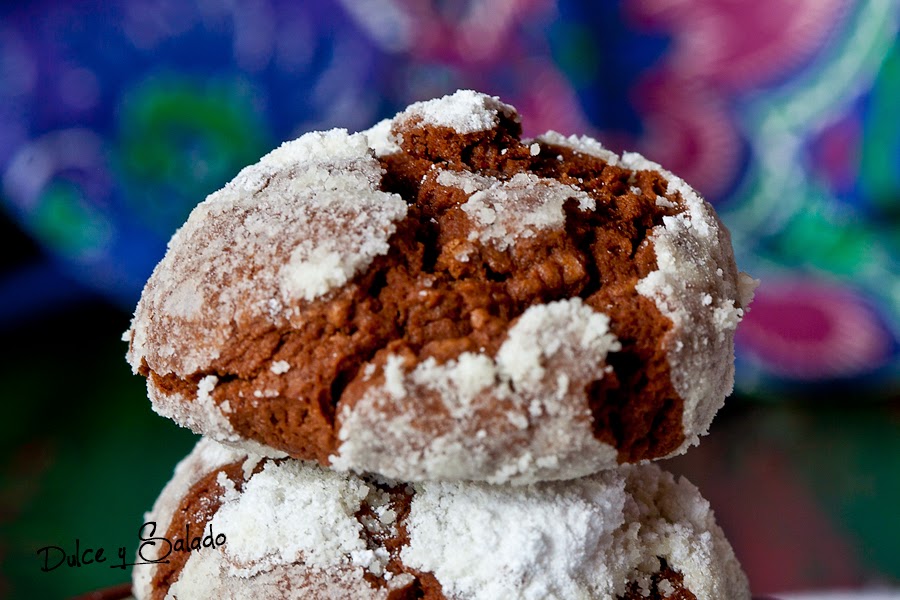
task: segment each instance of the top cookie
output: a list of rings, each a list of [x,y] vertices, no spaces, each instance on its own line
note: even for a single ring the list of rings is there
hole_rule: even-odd
[[[550,133],[523,141],[516,109],[482,93],[461,91],[443,98],[417,104],[366,132],[351,134],[343,130],[309,133],[269,153],[195,208],[147,283],[126,337],[132,369],[146,376],[155,411],[225,443],[265,447],[344,470],[376,473],[402,480],[480,480],[518,483],[579,477],[608,467],[681,453],[705,432],[733,384],[733,333],[753,290],[752,280],[737,272],[728,233],[708,204],[682,180],[636,154],[614,155],[594,140]]]

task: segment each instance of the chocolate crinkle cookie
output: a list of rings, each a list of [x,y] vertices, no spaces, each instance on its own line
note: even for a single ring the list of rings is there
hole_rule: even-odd
[[[427,482],[404,484],[325,469],[314,463],[249,454],[204,438],[179,466],[146,519],[156,525],[154,539],[165,538],[174,547],[185,537],[219,540],[184,551],[172,551],[166,542],[142,546],[140,563],[133,568],[134,592],[139,600],[210,598],[251,600],[289,598],[471,600],[574,598],[644,600],[750,599],[746,580],[707,503],[688,481],[676,479],[653,464],[626,466],[572,481],[542,482],[524,486],[499,486],[478,482]]]
[[[699,441],[733,386],[733,334],[751,297],[755,281],[737,271],[728,232],[705,201],[681,179],[635,153],[613,154],[593,139],[549,133],[522,141],[516,109],[492,97],[462,90],[444,98],[420,103],[360,134],[339,130],[309,133],[272,151],[194,209],[148,282],[126,337],[132,369],[146,377],[155,411],[220,442],[255,451],[313,460],[323,465],[407,481],[462,480],[522,483],[575,478],[621,464],[676,455]]]

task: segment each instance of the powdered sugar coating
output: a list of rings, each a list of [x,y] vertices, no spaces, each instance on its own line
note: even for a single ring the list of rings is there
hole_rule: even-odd
[[[497,126],[500,114],[517,121],[519,117],[514,107],[500,101],[498,97],[489,96],[470,90],[460,90],[454,93],[440,98],[414,103],[394,118],[395,123],[417,120],[424,125],[450,128],[461,134],[471,133],[489,130]]]
[[[132,322],[128,360],[136,371],[144,359],[155,373],[187,375],[207,368],[239,325],[263,314],[277,324],[290,316],[290,308],[298,302],[321,298],[366,267],[375,256],[386,253],[396,222],[406,216],[407,205],[399,196],[378,191],[383,170],[372,154],[364,135],[335,130],[307,134],[278,148],[238,174],[236,178],[195,208],[185,225],[172,237],[167,253],[149,280]]]
[[[401,151],[397,138],[391,131],[393,124],[393,119],[383,119],[370,128],[362,133],[366,136],[369,147],[373,149],[375,155],[379,157],[395,153]]]
[[[539,483],[522,488],[441,482],[418,483],[406,524],[410,542],[400,553],[405,565],[434,573],[448,597],[468,600],[578,598],[613,600],[625,592],[628,581],[646,585],[652,574],[659,570],[659,557],[684,576],[684,584],[699,599],[745,600],[750,598],[747,581],[721,529],[716,524],[708,503],[688,481],[676,479],[652,465],[622,467],[572,481]]]
[[[217,480],[224,490],[221,507],[216,511],[207,527],[226,536],[226,542],[215,550],[201,549],[192,553],[175,583],[169,588],[166,598],[305,598],[310,597],[384,599],[390,590],[408,583],[409,577],[402,575],[382,590],[373,589],[363,578],[367,572],[380,575],[388,554],[384,548],[369,549],[363,534],[364,526],[355,516],[362,502],[378,491],[360,478],[349,478],[300,461],[267,462],[260,472],[251,475],[253,468],[265,456],[250,454],[202,438],[189,456],[179,463],[173,479],[165,488],[145,520],[157,522],[156,536],[164,535],[182,498],[196,481],[227,464],[243,460],[245,483],[241,491],[220,471]],[[134,592],[137,599],[150,598],[154,565],[139,565],[134,568]],[[156,558],[145,548],[144,558]],[[393,516],[382,510],[387,520],[392,522]]]
[[[229,565],[228,572],[241,577],[249,577],[277,566],[302,561],[313,569],[325,569],[342,564],[382,568],[387,555],[376,556],[369,552],[361,536],[362,526],[354,516],[370,490],[362,480],[344,478],[332,472],[307,466],[295,461],[280,464],[266,463],[262,470],[247,481],[242,492],[226,494],[224,503],[212,520],[213,530],[229,532],[230,541],[222,555]],[[318,518],[310,519],[308,515],[314,509]]]
[[[218,381],[216,375],[207,375],[199,381],[196,397],[187,399],[182,393],[165,393],[159,389],[148,378],[147,385],[148,397],[151,402],[151,408],[159,415],[170,419],[196,432],[213,432],[219,441],[235,444],[239,444],[243,439],[237,434],[223,411],[224,407],[216,405],[211,395]]]
[[[569,148],[579,153],[587,154],[601,159],[611,165],[615,165],[619,164],[619,156],[606,148],[597,140],[585,135],[579,136],[574,135],[566,136],[555,131],[551,130],[543,134],[536,137],[535,139],[540,142]]]
[[[747,276],[736,271],[729,233],[710,206],[683,180],[636,153],[625,153],[620,164],[632,169],[658,171],[668,180],[667,195],[679,195],[686,208],[682,213],[663,219],[663,225],[655,227],[650,237],[654,247],[658,268],[635,286],[640,294],[653,300],[660,311],[672,321],[674,326],[667,340],[673,386],[684,400],[683,425],[686,436],[684,444],[672,454],[679,454],[699,441],[699,435],[705,434],[724,399],[732,391],[734,378],[734,333],[751,299],[755,283]]]
[[[594,438],[585,387],[603,375],[607,355],[621,347],[609,330],[609,319],[574,298],[528,308],[509,331],[495,358],[469,352],[441,365],[429,358],[408,371],[401,356],[389,356],[380,375],[373,375],[365,394],[340,412],[340,448],[331,463],[337,469],[375,472],[407,480],[468,479],[518,483],[576,477],[616,465],[616,449]]]
[[[434,574],[446,598],[473,600],[485,598],[585,598],[611,600],[624,593],[629,581],[644,586],[660,567],[659,558],[684,577],[684,585],[699,599],[748,600],[747,582],[708,505],[693,486],[651,465],[627,466],[571,481],[538,483],[523,487],[498,486],[481,483],[428,482],[405,488],[409,512],[399,520],[391,498],[378,499],[379,492],[371,480],[331,472],[309,463],[289,460],[266,463],[261,471],[246,476],[241,492],[220,471],[217,478],[224,491],[207,527],[228,537],[224,546],[192,552],[166,597],[175,598],[386,598],[391,589],[402,589],[414,581],[410,573],[378,570],[389,550],[362,530],[405,528],[409,538],[396,554],[402,569]],[[167,529],[173,511],[194,482],[228,463],[259,461],[204,439],[178,468],[148,517]],[[150,598],[153,564],[134,569],[135,595],[140,600]],[[363,502],[375,508],[371,524],[356,515]],[[363,577],[379,577],[383,585],[375,586]]]
[[[279,375],[286,373],[291,369],[291,364],[284,360],[274,361],[269,370],[277,375]]]
[[[491,244],[499,250],[505,250],[519,239],[533,237],[537,231],[562,228],[565,224],[564,203],[570,199],[577,200],[579,209],[589,211],[596,210],[596,200],[583,191],[552,179],[542,178],[532,174],[520,173],[505,181],[472,173],[443,170],[437,176],[437,182],[444,186],[461,188],[472,196],[460,207],[472,220],[474,227],[469,236],[471,241],[478,240],[486,244]]]

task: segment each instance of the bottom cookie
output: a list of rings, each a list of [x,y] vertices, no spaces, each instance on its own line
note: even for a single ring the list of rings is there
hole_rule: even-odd
[[[252,455],[203,439],[178,468],[145,520],[138,562],[161,562],[134,566],[134,591],[138,600],[208,598],[453,599],[544,598],[640,599],[750,599],[744,575],[709,506],[694,486],[651,465],[627,466],[575,480],[513,487],[474,483],[404,484],[334,472],[306,462]]]

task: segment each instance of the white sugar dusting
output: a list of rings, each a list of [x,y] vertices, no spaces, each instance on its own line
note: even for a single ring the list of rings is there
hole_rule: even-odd
[[[384,377],[384,387],[385,391],[392,399],[397,400],[401,399],[405,396],[406,391],[403,385],[403,372],[402,368],[403,362],[402,358],[398,356],[390,355],[387,360],[383,371]]]
[[[748,583],[706,500],[691,483],[649,465],[619,467],[571,481],[537,483],[517,488],[480,483],[426,482],[410,486],[411,508],[402,523],[410,538],[398,555],[405,567],[434,574],[447,598],[500,599],[588,598],[611,600],[624,594],[629,582],[647,582],[660,568],[659,558],[684,577],[684,586],[698,598],[750,600]],[[389,556],[385,547],[367,540],[366,532],[394,537],[400,524],[393,500],[373,485],[353,475],[335,473],[301,461],[268,462],[255,474],[246,464],[257,464],[263,457],[245,455],[203,439],[180,465],[146,519],[158,521],[157,536],[165,532],[180,501],[196,481],[230,463],[245,460],[242,491],[221,471],[215,478],[222,490],[221,505],[208,526],[228,537],[224,546],[192,552],[166,597],[183,599],[217,597],[253,600],[283,597],[287,588],[293,597],[382,598],[413,583],[410,574],[391,575],[383,570]],[[134,592],[137,600],[148,600],[155,565],[141,565],[134,568]],[[384,577],[385,587],[374,587],[364,579],[366,573]],[[357,517],[364,502],[370,509],[368,516]]]
[[[393,119],[384,119],[369,129],[362,132],[366,137],[369,147],[372,148],[376,156],[380,157],[400,152],[401,148],[399,144],[400,140],[395,135],[391,133],[391,128],[393,124]]]
[[[686,586],[699,598],[750,599],[747,581],[707,502],[688,481],[677,481],[654,465],[624,466],[572,481],[542,483],[517,488],[479,484],[432,482],[417,484],[406,526],[411,541],[400,553],[405,565],[435,574],[447,597],[485,600],[500,598],[544,599],[549,598],[588,598],[611,600],[625,594],[627,582],[646,579],[659,569],[658,556],[683,575]]]
[[[373,588],[364,578],[367,572],[380,576],[390,555],[384,547],[369,548],[363,529],[396,535],[396,514],[388,498],[376,488],[358,478],[349,478],[302,461],[267,462],[259,472],[252,473],[264,456],[231,449],[204,438],[177,467],[175,475],[145,519],[157,521],[156,536],[164,535],[181,500],[195,482],[225,465],[243,460],[244,485],[242,491],[221,471],[215,479],[222,488],[221,505],[205,528],[226,536],[226,542],[214,549],[203,548],[192,553],[165,597],[183,599],[216,597],[258,600],[282,597],[287,585],[299,597],[324,597],[350,600],[358,598],[386,600],[390,592],[410,584],[413,579],[405,574],[395,577],[382,589]],[[155,565],[139,565],[134,568],[134,593],[138,600],[149,599]],[[364,524],[355,516],[364,501],[373,508],[374,517]],[[150,558],[153,548],[144,548],[144,555]]]
[[[572,478],[616,465],[616,450],[594,438],[585,387],[606,374],[606,356],[622,347],[610,331],[608,317],[595,311],[576,298],[529,307],[510,329],[495,361],[486,355],[467,352],[441,365],[431,358],[410,369],[400,356],[389,356],[380,377],[370,376],[371,386],[353,406],[345,405],[339,416],[339,452],[331,458],[333,467],[343,470],[371,471],[406,480],[479,479],[494,482],[528,483],[536,480]]]
[[[545,143],[565,147],[579,153],[585,154],[599,158],[611,165],[617,165],[619,160],[618,155],[607,149],[597,140],[584,135],[580,136],[572,135],[567,137],[555,131],[551,130],[537,137],[537,140]]]
[[[196,398],[187,398],[179,393],[168,394],[157,388],[149,378],[147,382],[148,395],[154,412],[198,433],[208,435],[222,442],[235,442],[241,439],[232,426],[221,406],[217,405],[212,396],[212,392],[218,382],[218,378],[212,374],[202,378],[198,384]]]
[[[401,197],[379,190],[383,170],[374,156],[365,135],[333,130],[307,134],[272,151],[194,209],[184,226],[172,237],[167,254],[149,279],[133,319],[129,361],[136,371],[144,359],[155,373],[188,375],[205,369],[231,337],[235,326],[262,315],[274,322],[283,321],[297,303],[323,297],[367,267],[373,258],[388,251],[388,239],[408,209]]]
[[[362,526],[355,516],[370,489],[362,480],[346,478],[330,471],[294,461],[288,461],[280,464],[268,463],[244,484],[243,491],[235,498],[225,497],[223,504],[211,521],[214,530],[228,532],[229,542],[224,548],[223,558],[230,564],[230,572],[238,576],[248,577],[275,567],[301,561],[309,567],[323,569],[343,564],[348,565],[366,558],[366,563],[356,566],[368,567],[369,563],[386,558],[365,555],[367,547],[362,535]]]
[[[271,372],[277,375],[285,374],[290,370],[291,366],[287,361],[283,360],[274,361],[270,367]]]
[[[668,182],[667,196],[679,196],[685,209],[677,215],[663,218],[663,224],[655,227],[650,235],[659,268],[639,281],[636,288],[640,294],[653,300],[661,313],[673,321],[674,327],[666,341],[674,388],[684,400],[683,426],[687,441],[672,454],[679,454],[698,441],[698,435],[706,433],[714,416],[733,387],[734,371],[733,343],[735,330],[752,295],[753,282],[739,277],[734,265],[734,258],[728,231],[720,222],[711,207],[683,180],[636,153],[624,153],[621,165],[636,170],[658,171]]]
[[[532,237],[541,230],[560,229],[564,227],[566,218],[563,208],[566,200],[575,199],[580,210],[591,211],[596,210],[596,201],[581,189],[553,180],[526,173],[519,173],[506,181],[470,173],[446,170],[438,173],[437,182],[441,185],[458,188],[471,195],[461,208],[472,220],[474,227],[469,236],[470,240],[492,245],[500,250],[505,250],[518,239]]]
[[[500,115],[518,121],[518,115],[514,107],[504,103],[497,98],[469,90],[460,90],[452,94],[436,99],[414,103],[394,118],[395,124],[419,118],[424,125],[450,128],[461,134],[490,130],[498,125]]]
[[[437,183],[444,186],[460,189],[465,193],[469,195],[495,187],[502,185],[502,182],[496,178],[465,171],[441,170],[437,175]]]
[[[656,205],[665,208],[677,208],[677,205],[673,202],[669,200],[664,196],[658,195],[655,202]]]
[[[553,376],[546,369],[562,359],[578,360],[582,354],[604,360],[608,353],[621,350],[621,345],[609,329],[610,321],[607,315],[597,312],[583,304],[580,299],[575,298],[568,301],[560,301],[533,307],[525,311],[508,333],[507,338],[497,354],[497,363],[501,371],[507,374],[515,387],[522,390],[540,386],[542,382]],[[557,358],[552,364],[549,358]]]

